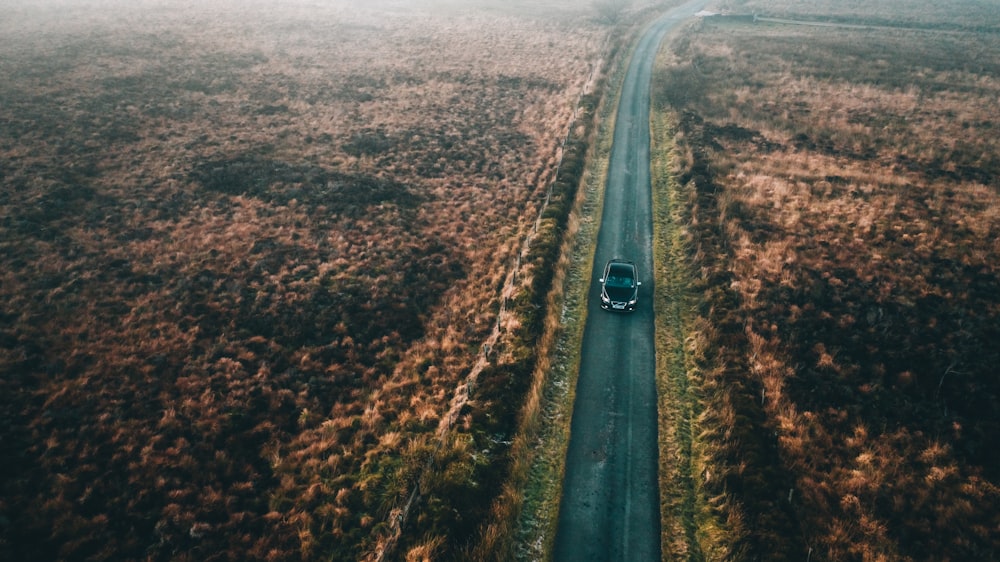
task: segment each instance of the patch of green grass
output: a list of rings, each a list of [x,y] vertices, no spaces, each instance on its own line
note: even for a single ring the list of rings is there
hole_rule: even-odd
[[[563,249],[563,255],[568,261],[563,287],[562,306],[549,312],[560,316],[561,328],[552,350],[551,365],[543,391],[540,428],[532,452],[533,457],[523,495],[523,507],[515,530],[518,548],[515,554],[517,560],[549,559],[555,539],[572,415],[583,334],[586,323],[588,295],[591,287],[591,273],[603,206],[607,169],[613,138],[617,104],[628,57],[616,57],[612,62],[609,83],[613,89],[607,92],[596,118],[599,124],[584,170],[571,221],[571,235]],[[594,102],[589,97],[584,103]]]
[[[651,172],[654,221],[654,257],[655,293],[654,302],[656,329],[658,408],[660,444],[660,482],[663,550],[665,558],[698,561],[718,558],[717,554],[724,550],[725,531],[720,521],[712,515],[699,490],[703,472],[697,459],[699,446],[695,438],[698,414],[701,408],[696,395],[697,373],[688,344],[694,337],[694,295],[690,288],[690,251],[685,238],[685,197],[672,169],[674,157],[673,132],[666,113],[654,110],[651,117]]]

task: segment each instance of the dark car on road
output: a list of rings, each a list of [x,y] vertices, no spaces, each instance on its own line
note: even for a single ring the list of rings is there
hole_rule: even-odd
[[[637,271],[634,262],[616,258],[608,261],[605,267],[603,275],[600,279],[601,289],[601,307],[608,310],[634,311],[637,303],[638,287],[642,284],[638,280]]]

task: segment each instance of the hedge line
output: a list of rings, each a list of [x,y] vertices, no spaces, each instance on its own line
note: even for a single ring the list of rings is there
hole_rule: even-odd
[[[489,355],[495,361],[502,356],[503,362],[492,363],[479,373],[469,402],[460,413],[461,420],[444,446],[436,452],[430,470],[419,479],[420,501],[416,514],[407,524],[393,555],[385,559],[405,559],[407,551],[418,546],[434,549],[437,560],[467,560],[489,522],[495,504],[509,479],[512,460],[510,446],[520,424],[519,416],[530,388],[538,358],[537,342],[544,332],[548,295],[552,287],[556,265],[574,201],[583,176],[599,93],[582,96],[580,110],[564,146],[562,161],[550,188],[548,203],[541,212],[536,231],[522,260],[520,275],[530,276],[531,282],[521,288],[507,305],[517,318],[518,328],[502,335],[502,344]]]

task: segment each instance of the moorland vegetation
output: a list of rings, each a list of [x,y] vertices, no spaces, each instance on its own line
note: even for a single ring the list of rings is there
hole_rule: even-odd
[[[593,99],[581,98],[599,65],[606,32],[572,3],[451,2],[287,2],[278,13],[266,3],[226,2],[177,11],[167,2],[22,5],[0,24],[0,315],[0,557],[9,560],[93,559],[252,560],[456,557],[476,543],[509,471],[509,449],[521,398],[530,385],[548,285],[586,148]],[[469,398],[452,416],[453,398],[476,364],[483,364]]]
[[[772,560],[988,560],[1000,554],[1000,458],[995,444],[1000,434],[1000,380],[996,376],[1000,330],[1000,166],[996,101],[1000,96],[1000,36],[995,18],[976,2],[965,6],[977,13],[943,14],[935,3],[887,2],[892,9],[866,21],[867,12],[844,3],[730,2],[733,13],[761,13],[808,20],[816,16],[882,26],[896,13],[907,14],[897,30],[760,24],[746,18],[705,18],[669,44],[658,63],[653,95],[660,117],[673,126],[679,189],[687,198],[686,232],[698,306],[686,343],[692,414],[686,463],[699,499],[688,505],[692,514],[710,512],[729,533],[697,534],[664,550],[688,558],[726,535],[725,558]]]

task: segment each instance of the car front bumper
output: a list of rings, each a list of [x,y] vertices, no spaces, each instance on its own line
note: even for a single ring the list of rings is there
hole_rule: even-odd
[[[621,311],[634,311],[636,306],[636,301],[629,302],[605,301],[602,298],[601,307],[606,310]]]

